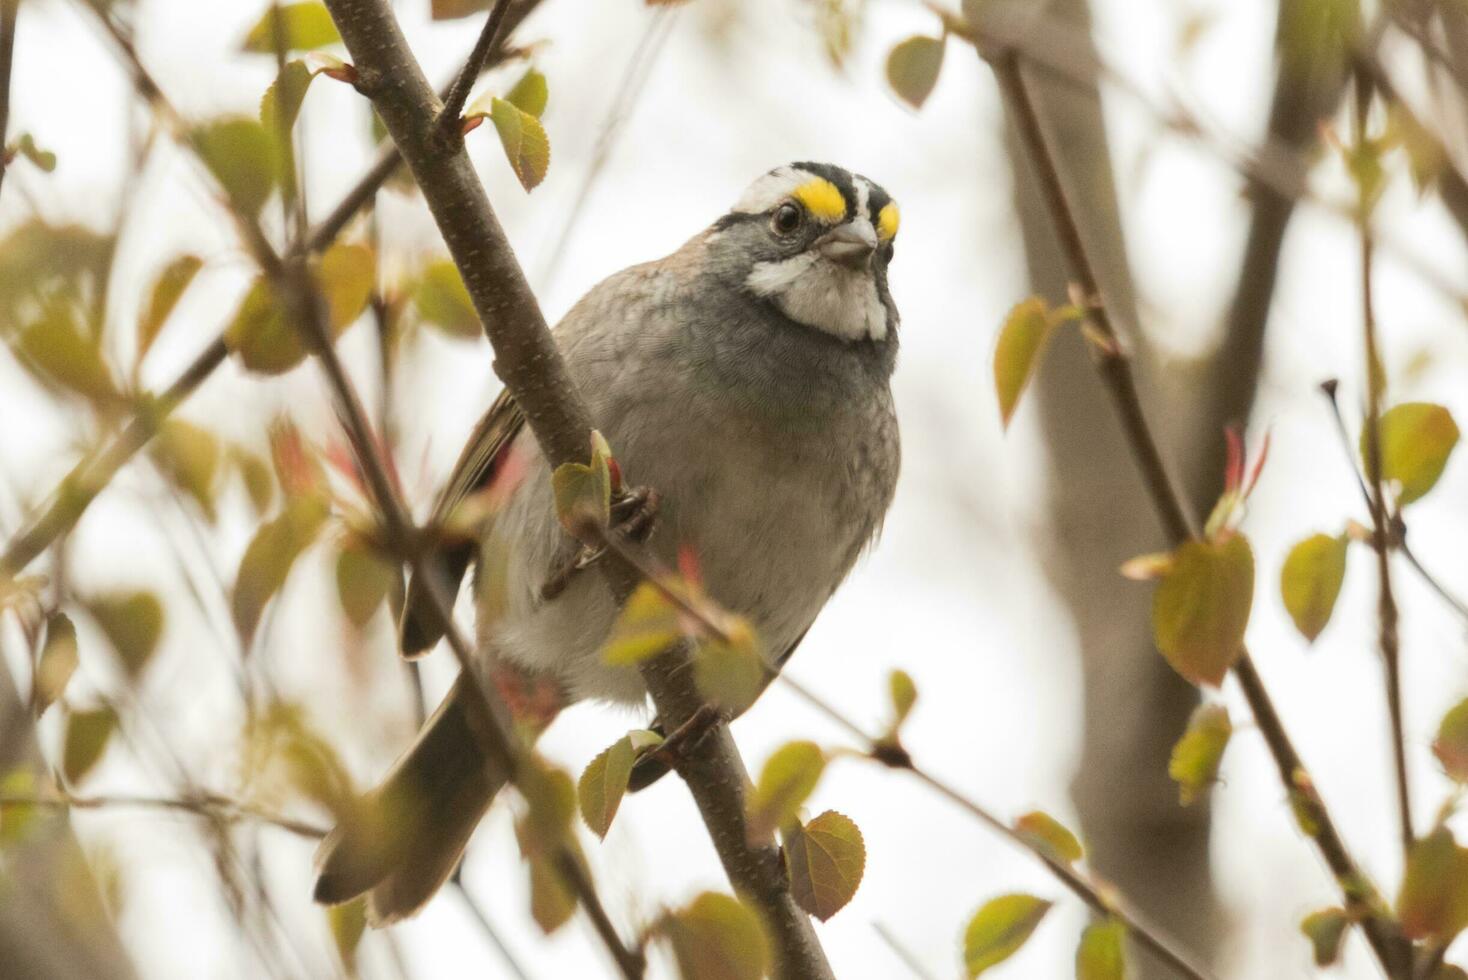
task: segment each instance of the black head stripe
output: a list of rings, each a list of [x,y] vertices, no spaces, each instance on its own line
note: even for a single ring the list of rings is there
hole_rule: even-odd
[[[881,211],[893,198],[881,187],[868,179],[863,177],[867,182],[870,188],[868,203],[868,215],[874,226],[878,225],[878,217]]]
[[[812,162],[797,162],[790,165],[797,169],[828,180],[839,190],[846,204],[845,218],[849,218],[855,211],[857,197],[852,175],[848,170],[828,164]]]

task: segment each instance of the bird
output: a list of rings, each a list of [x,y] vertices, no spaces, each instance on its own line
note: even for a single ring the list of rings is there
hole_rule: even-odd
[[[561,320],[552,335],[623,473],[659,494],[649,552],[669,563],[693,553],[708,597],[752,623],[777,668],[784,663],[864,550],[877,538],[895,493],[900,461],[899,432],[890,383],[897,359],[899,316],[887,283],[900,221],[897,205],[881,185],[830,163],[796,162],[767,171],[746,188],[730,210],[665,258],[627,268],[594,286]],[[600,655],[618,611],[600,576],[580,574],[547,588],[573,543],[558,520],[551,490],[551,471],[511,394],[502,393],[476,426],[432,513],[439,522],[475,493],[499,486],[501,498],[479,540],[445,544],[428,560],[456,588],[470,565],[496,564],[476,574],[477,652],[514,708],[548,723],[561,705],[585,699],[645,707],[648,695],[636,668],[608,665]],[[365,895],[368,922],[380,926],[416,913],[450,877],[506,774],[485,756],[468,725],[466,681],[461,677],[378,787],[365,794],[324,840],[316,856],[315,900],[332,905]],[[409,579],[399,635],[405,657],[428,651],[443,634],[421,581]],[[633,772],[633,790],[656,780],[664,767],[653,762]]]

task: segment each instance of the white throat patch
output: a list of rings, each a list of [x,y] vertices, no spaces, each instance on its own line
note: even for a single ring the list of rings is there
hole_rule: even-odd
[[[883,341],[887,334],[887,312],[878,294],[871,271],[850,269],[808,251],[784,260],[757,263],[746,280],[746,286],[754,294],[772,299],[780,310],[797,323],[824,331],[847,341],[870,340]]]

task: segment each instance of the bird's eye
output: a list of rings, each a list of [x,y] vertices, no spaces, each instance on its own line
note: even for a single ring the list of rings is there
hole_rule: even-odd
[[[803,219],[801,209],[793,203],[787,202],[782,204],[775,210],[772,221],[772,226],[777,233],[783,235],[789,235],[799,228]]]
[[[895,250],[893,242],[889,242],[881,247],[880,252],[881,257],[884,263],[890,263],[894,256]]]

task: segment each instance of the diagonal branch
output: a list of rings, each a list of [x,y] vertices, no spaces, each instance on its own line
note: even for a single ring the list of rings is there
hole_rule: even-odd
[[[445,134],[436,124],[441,108],[410,50],[387,0],[330,0],[327,4],[357,68],[359,89],[371,99],[421,187],[495,351],[496,370],[525,413],[539,447],[553,466],[586,459],[592,423],[516,259],[455,130]],[[781,977],[830,978],[832,974],[808,917],[794,902],[779,854],[772,848],[750,846],[745,831],[744,786],[747,772],[723,723],[690,748],[680,770],[699,808],[734,890],[761,911],[771,932]],[[674,649],[643,666],[643,675],[661,717],[674,730],[693,716],[703,704],[682,651]],[[602,570],[616,599],[625,599],[636,583],[636,573],[619,562],[605,562]]]

